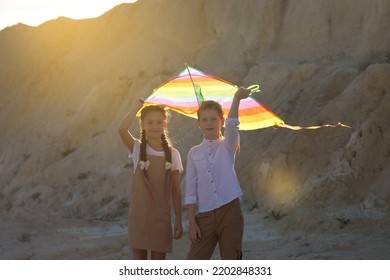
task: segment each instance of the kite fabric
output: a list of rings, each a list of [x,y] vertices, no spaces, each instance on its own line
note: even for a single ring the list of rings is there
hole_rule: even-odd
[[[233,100],[234,95],[239,87],[221,79],[207,74],[201,71],[187,65],[185,69],[177,76],[167,81],[154,90],[152,94],[144,100],[144,106],[155,104],[161,104],[172,110],[189,117],[197,119],[197,112],[200,102],[207,100],[213,100],[221,104],[225,118],[227,117]],[[305,129],[316,129],[324,126],[303,127],[286,125],[283,120],[262,104],[250,95],[249,97],[240,101],[239,112],[240,130],[251,130],[264,128],[273,126],[289,128],[294,130]],[[260,91],[258,85],[254,85],[250,87],[251,93]],[[334,125],[324,125],[327,126],[347,126],[340,124]]]

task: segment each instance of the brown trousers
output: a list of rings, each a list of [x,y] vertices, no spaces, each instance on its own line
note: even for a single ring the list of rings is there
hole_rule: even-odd
[[[231,202],[216,209],[211,211],[200,213],[196,216],[196,220],[200,229],[202,236],[199,243],[191,242],[190,250],[187,256],[187,260],[206,260],[211,258],[218,242],[219,246],[220,254],[222,260],[231,260],[242,259],[242,244],[244,220],[241,210],[239,198],[237,198]]]

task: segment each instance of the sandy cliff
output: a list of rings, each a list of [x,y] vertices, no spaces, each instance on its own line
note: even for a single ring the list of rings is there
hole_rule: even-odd
[[[241,152],[237,160],[237,171],[245,193],[244,200],[246,209],[256,208],[264,214],[273,210],[288,213],[290,229],[304,226],[315,227],[317,221],[330,221],[336,218],[355,221],[388,221],[390,194],[390,78],[390,2],[385,0],[363,1],[239,1],[229,0],[207,1],[141,0],[133,4],[123,4],[94,19],[78,20],[59,18],[35,28],[20,24],[0,31],[0,206],[3,217],[21,217],[25,216],[110,219],[126,215],[132,168],[125,149],[117,135],[117,125],[135,99],[149,95],[155,87],[181,70],[185,62],[204,71],[240,85],[260,84],[263,91],[255,96],[290,125],[309,125],[341,122],[351,125],[353,129],[337,128],[309,131],[292,131],[282,128],[242,132]],[[184,161],[189,148],[201,140],[195,121],[174,114],[169,127]],[[139,128],[134,124],[133,130],[136,135]]]

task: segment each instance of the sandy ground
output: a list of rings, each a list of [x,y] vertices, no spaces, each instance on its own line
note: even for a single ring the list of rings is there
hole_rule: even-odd
[[[267,259],[272,260],[305,259],[330,259],[338,260],[349,259],[353,260],[362,259],[390,259],[390,233],[388,224],[356,223],[352,222],[344,226],[336,221],[329,224],[324,223],[312,230],[286,230],[283,219],[278,221],[267,219],[260,213],[255,211],[249,212],[244,212],[245,220],[245,227],[243,245],[243,251],[244,259]],[[4,218],[1,223],[0,240],[0,259],[97,259],[132,259],[127,242],[127,227],[125,219],[109,221],[74,219],[56,219],[18,220]],[[174,253],[168,255],[167,259],[185,259],[189,244],[187,236],[188,223],[184,222],[185,234],[181,240],[174,242]],[[219,259],[218,250],[216,250],[213,259]]]

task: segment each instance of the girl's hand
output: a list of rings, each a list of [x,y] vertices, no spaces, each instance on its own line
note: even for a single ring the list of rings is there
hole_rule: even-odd
[[[196,222],[195,224],[190,225],[189,234],[189,239],[193,242],[198,243],[200,241],[201,237],[201,232],[199,227]]]
[[[139,98],[137,103],[136,101],[134,104],[134,106],[137,111],[137,112],[142,108],[144,103],[144,99],[143,98]]]
[[[177,240],[181,238],[183,233],[183,231],[182,224],[179,222],[175,222],[174,227],[174,239]]]

